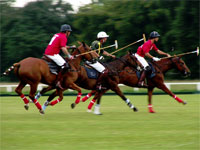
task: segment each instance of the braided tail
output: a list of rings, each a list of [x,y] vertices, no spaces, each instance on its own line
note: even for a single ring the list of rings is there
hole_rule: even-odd
[[[15,67],[19,67],[21,65],[18,63],[16,63],[14,64],[6,70],[3,74],[3,75],[7,76],[5,75],[9,75],[9,74]]]

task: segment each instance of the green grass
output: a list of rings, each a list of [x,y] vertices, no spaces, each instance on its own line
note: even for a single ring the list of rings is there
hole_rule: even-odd
[[[200,114],[199,109],[200,99],[200,95],[177,95],[182,99],[187,100],[188,104],[184,106],[184,105],[178,103],[173,99],[166,95],[161,95],[157,96],[153,96],[153,100],[154,108],[157,113],[151,114],[147,112],[147,96],[126,96],[136,105],[140,112],[134,112],[128,108],[124,102],[118,96],[104,96],[102,100],[101,111],[104,115],[100,116],[85,112],[89,101],[81,103],[73,110],[70,108],[70,104],[75,100],[75,97],[66,96],[62,102],[53,107],[49,106],[46,110],[46,114],[41,116],[34,105],[30,103],[30,108],[27,112],[23,107],[22,100],[18,97],[0,97],[1,127],[1,150],[199,150],[200,147],[199,142],[199,132]],[[43,104],[47,97],[42,97],[39,101]]]

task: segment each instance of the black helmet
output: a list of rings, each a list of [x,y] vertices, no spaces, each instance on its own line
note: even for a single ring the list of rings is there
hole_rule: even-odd
[[[66,24],[65,24],[63,25],[62,25],[60,30],[61,32],[70,31],[71,33],[72,30],[70,25]]]
[[[155,31],[154,31],[150,33],[150,39],[160,37],[159,33]]]

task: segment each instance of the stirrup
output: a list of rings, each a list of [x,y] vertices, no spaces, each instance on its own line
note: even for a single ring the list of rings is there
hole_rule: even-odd
[[[60,81],[58,81],[56,85],[56,87],[60,88],[61,90],[65,90],[64,89],[61,85]]]
[[[100,84],[99,83],[96,87],[97,90],[102,91],[100,90],[104,90],[108,89]]]
[[[139,82],[138,85],[138,87],[143,87],[147,88],[149,86],[143,82],[145,81],[141,82]]]

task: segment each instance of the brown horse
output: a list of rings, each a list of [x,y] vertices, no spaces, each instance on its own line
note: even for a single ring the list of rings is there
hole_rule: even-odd
[[[137,111],[137,108],[132,105],[129,99],[127,99],[121,91],[118,86],[119,80],[119,74],[124,68],[128,66],[136,68],[139,62],[137,60],[132,54],[129,53],[124,56],[113,61],[108,63],[106,66],[108,68],[109,72],[108,75],[109,73],[110,78],[103,83],[104,85],[107,89],[105,90],[97,91],[93,101],[96,101],[97,98],[101,96],[109,89],[110,89],[113,91],[118,95],[126,102],[129,107],[135,111]],[[88,78],[87,73],[84,67],[82,66],[81,66],[79,71],[77,72],[73,72],[77,74],[76,75],[74,79],[74,82],[81,87],[90,90],[96,90],[96,88],[97,80]],[[54,105],[55,100],[49,104],[49,102],[58,94],[55,92],[51,95],[50,95],[47,101],[43,106],[43,109],[45,109],[47,105]],[[66,89],[71,87],[68,86],[68,81],[72,79],[69,79],[69,76],[65,75],[67,76],[62,78],[64,78],[62,86]],[[44,88],[40,93],[40,95],[41,95],[50,90],[54,88],[52,87],[46,87],[48,88]],[[75,103],[74,103],[70,106],[73,108],[80,102],[80,98],[78,99],[76,99]],[[81,91],[77,91],[79,92],[78,96],[80,97],[81,95]],[[76,82],[75,80],[76,77]]]
[[[171,96],[180,103],[187,104],[179,98],[172,92],[168,89],[164,83],[164,75],[167,71],[172,69],[174,68],[176,69],[185,75],[185,76],[190,75],[190,71],[184,62],[180,57],[176,57],[172,58],[163,59],[160,61],[156,62],[152,62],[153,65],[156,71],[155,70],[156,75],[152,78],[147,78],[148,90],[148,101],[149,105],[148,106],[150,114],[155,112],[152,107],[152,93],[154,88],[156,87],[162,90],[166,93]],[[126,69],[119,74],[119,83],[132,87],[138,87],[138,82],[139,80],[136,74],[136,70],[135,72],[132,68],[127,67]],[[100,102],[100,97],[97,102],[97,107],[95,107],[95,109],[94,113],[97,114],[101,114],[99,110]],[[97,91],[93,91],[90,93],[82,99],[82,101],[86,101],[90,96],[96,92]],[[90,106],[93,102],[91,101],[89,105]]]
[[[8,75],[9,72],[14,69],[15,73],[18,77],[20,81],[18,86],[15,90],[15,91],[23,100],[25,104],[25,109],[28,110],[29,106],[29,101],[24,95],[21,90],[28,84],[30,85],[30,89],[29,96],[30,98],[39,110],[39,112],[43,114],[44,112],[41,106],[35,97],[35,95],[39,83],[42,83],[55,87],[55,84],[57,76],[56,75],[51,73],[49,68],[46,62],[42,59],[29,57],[24,59],[19,62],[14,64],[5,72],[4,71],[4,75]],[[80,57],[78,57],[70,62],[69,62],[71,69],[72,70],[76,70],[79,65],[80,67],[80,63],[83,57],[84,58],[90,61],[91,57],[89,53]],[[74,55],[86,52],[90,50],[90,48],[84,43],[80,43],[79,41],[80,46],[74,51]],[[57,89],[56,92],[59,97],[57,101],[61,101],[63,98],[63,94],[61,89]],[[77,85],[72,82],[68,82],[69,86],[74,89],[79,88]]]

